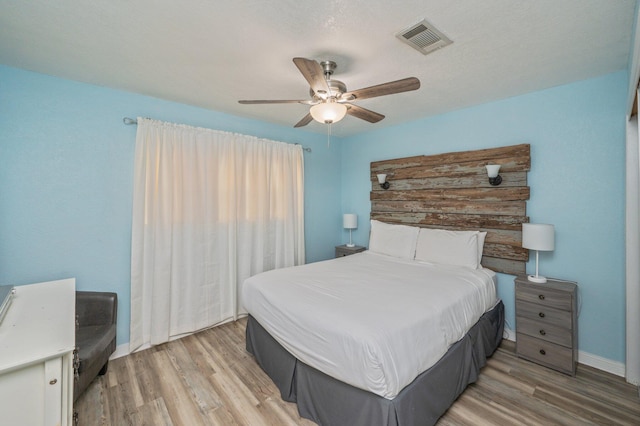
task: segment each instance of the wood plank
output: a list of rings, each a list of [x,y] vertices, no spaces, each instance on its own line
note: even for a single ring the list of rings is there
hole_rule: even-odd
[[[136,424],[144,425],[165,426],[174,426],[163,399],[159,398],[147,403],[138,410],[137,416],[138,420]]]
[[[127,398],[126,387],[119,387],[108,388],[104,391],[107,406],[108,404],[110,417],[112,424],[121,424],[123,425],[130,424],[129,420],[132,413],[128,412],[125,403],[122,401]]]
[[[490,405],[500,407],[502,412],[510,414],[513,419],[524,425],[535,425],[566,424],[566,413],[544,402],[535,399],[536,383],[521,382],[511,377],[510,370],[500,371],[488,364],[487,374],[483,374],[477,382],[477,386],[472,387],[472,397],[479,399]],[[586,423],[580,423],[576,418],[570,424],[582,426]],[[513,407],[520,407],[515,411]]]
[[[540,385],[534,394],[535,397],[544,401],[550,401],[554,403],[561,403],[566,411],[572,412],[576,416],[587,420],[596,424],[609,424],[637,426],[639,418],[632,422],[627,422],[624,415],[617,410],[613,410],[606,405],[588,398],[588,403],[585,403],[586,399],[574,393],[565,390],[560,387],[549,385]],[[619,412],[622,416],[618,416]]]
[[[150,374],[153,369],[151,365],[152,359],[149,353],[142,354],[140,351],[131,355],[131,357],[135,366],[135,375],[143,400],[147,403],[162,397],[157,376]],[[152,352],[156,352],[156,348],[152,348],[147,351]]]
[[[183,345],[182,338],[177,343],[168,347],[166,351],[172,364],[173,368],[183,380],[191,398],[196,404],[201,413],[205,413],[216,410],[221,404],[219,396],[213,393],[208,391],[207,377],[214,373],[210,372],[206,363],[204,363],[205,373],[200,368],[203,363],[195,362],[191,355],[193,353],[195,360],[199,359],[201,355],[196,351],[192,351]]]
[[[511,275],[520,275],[526,273],[526,265],[524,262],[520,261],[511,260],[485,256],[483,256],[481,262],[482,266],[486,268],[490,269],[494,271]]]
[[[529,256],[529,250],[521,247],[515,247],[510,245],[500,244],[494,244],[485,242],[483,255],[490,257],[499,258],[510,260],[514,260],[526,262]]]
[[[272,423],[272,424],[280,426],[299,426],[304,425],[311,426],[316,424],[308,419],[300,419],[296,408],[294,404],[287,403],[281,399],[279,395],[274,395],[273,397],[267,398],[263,407],[267,410],[275,412],[280,421]]]
[[[197,401],[193,399],[193,395],[189,391],[189,383],[184,381],[184,379],[179,372],[174,369],[175,361],[172,362],[170,354],[165,350],[152,353],[152,358],[156,367],[155,369],[160,387],[167,410],[174,422],[179,424],[200,425],[206,425],[205,421]]]
[[[482,419],[477,425],[495,426],[493,425],[510,426],[520,426],[523,424],[516,417],[502,411],[499,406],[495,406],[482,400],[484,395],[482,393],[479,398],[471,393],[463,394],[460,398],[464,404],[459,405],[458,414],[463,415],[467,422],[478,417]]]
[[[526,213],[526,202],[522,201],[489,202],[475,201],[453,201],[447,200],[443,201],[437,200],[422,201],[416,200],[399,201],[393,200],[374,200],[371,204],[371,210],[374,212],[404,212],[419,213],[423,212],[432,213],[446,213],[469,214],[493,215],[524,216]]]
[[[378,212],[372,211],[370,218],[389,223],[405,224],[415,226],[435,227],[436,228],[448,226],[463,229],[475,230],[488,228],[517,231],[521,231],[522,227],[522,223],[528,223],[529,218],[525,216],[500,216],[453,214],[437,213],[385,212]]]
[[[474,175],[458,176],[447,177],[449,176],[444,176],[432,178],[402,179],[397,180],[387,179],[390,185],[390,189],[394,191],[403,190],[436,189],[477,188],[494,188],[490,185],[486,173],[482,174],[478,173]],[[500,173],[502,179],[501,187],[527,187],[527,172],[509,172],[507,173]],[[381,188],[376,179],[372,184],[372,191],[386,191]]]
[[[371,201],[378,200],[396,200],[400,201],[419,200],[429,201],[434,200],[449,200],[468,201],[472,200],[489,202],[502,201],[525,201],[529,199],[530,195],[529,187],[492,187],[488,188],[458,188],[436,189],[408,190],[389,190],[385,191],[381,190],[372,191],[370,197]]]
[[[108,397],[112,398],[113,404],[120,408],[117,411],[123,413],[123,419],[131,418],[138,412],[138,408],[144,405],[144,401],[139,388],[137,380],[130,373],[131,370],[127,364],[128,361],[110,364],[110,370],[116,375],[118,384],[119,392],[116,394],[112,393],[108,393]]]
[[[203,376],[207,377],[215,373],[219,366],[214,362],[206,348],[201,343],[199,339],[194,334],[180,339],[181,342],[190,354],[191,358]]]
[[[260,420],[261,415],[257,407],[260,402],[256,397],[242,382],[238,377],[232,374],[226,374],[216,373],[209,378],[212,386],[221,397],[224,405],[228,411],[232,414],[234,419],[239,419],[238,423],[247,425],[262,424]]]
[[[102,389],[109,389],[109,381],[106,375],[101,378],[99,376],[94,382],[89,385],[74,405],[74,409],[82,421],[80,424],[86,425],[105,426],[111,424],[108,420],[112,416],[106,411],[110,405],[106,402],[106,396]],[[107,375],[111,374],[108,371]]]
[[[529,171],[530,167],[530,157],[518,156],[520,157],[511,157],[499,158],[488,161],[484,159],[462,162],[453,162],[449,163],[433,164],[428,167],[412,165],[405,167],[400,167],[396,164],[390,169],[379,168],[371,171],[371,180],[377,180],[377,173],[383,173],[387,174],[387,179],[392,180],[423,178],[431,178],[445,176],[462,176],[479,174],[487,174],[485,166],[489,164],[500,164],[500,173]]]
[[[530,144],[520,144],[511,146],[470,151],[462,152],[454,152],[425,156],[418,156],[372,162],[371,169],[375,174],[380,170],[386,170],[399,168],[423,166],[424,167],[437,165],[445,163],[452,163],[485,160],[490,164],[499,164],[498,159],[503,158],[523,157],[530,158]]]

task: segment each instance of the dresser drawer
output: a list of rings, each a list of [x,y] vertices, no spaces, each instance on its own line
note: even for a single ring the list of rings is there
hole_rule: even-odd
[[[569,348],[551,343],[543,340],[531,337],[521,333],[517,333],[516,344],[517,355],[524,358],[571,375],[575,375],[575,363],[573,359],[573,350]]]
[[[572,308],[572,294],[565,291],[558,291],[542,285],[524,284],[516,283],[516,298],[525,301],[538,304],[544,306],[570,311]]]
[[[564,346],[570,348],[572,347],[572,332],[570,328],[559,327],[551,324],[544,324],[538,321],[522,317],[516,317],[518,332],[546,341]]]
[[[570,329],[572,326],[572,312],[548,307],[548,306],[516,299],[516,315],[519,317],[528,318],[544,324],[549,324]]]

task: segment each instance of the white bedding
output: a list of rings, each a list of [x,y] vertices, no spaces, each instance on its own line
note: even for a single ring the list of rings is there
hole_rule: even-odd
[[[436,363],[453,343],[461,339],[483,314],[496,304],[495,273],[489,270],[437,265],[366,252],[336,259],[262,273],[245,280],[243,290],[243,304],[249,313],[286,349],[300,361],[350,385],[370,391],[391,400],[421,373]]]

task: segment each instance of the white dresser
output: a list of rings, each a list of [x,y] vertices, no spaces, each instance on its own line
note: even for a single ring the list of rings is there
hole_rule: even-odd
[[[6,315],[0,324],[0,424],[17,426],[56,425],[71,426],[73,407],[73,352],[75,344],[75,279],[63,280],[15,287],[15,293]]]

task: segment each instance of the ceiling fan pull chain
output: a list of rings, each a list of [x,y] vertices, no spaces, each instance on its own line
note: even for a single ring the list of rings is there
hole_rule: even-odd
[[[328,129],[327,144],[328,150],[330,147],[330,142],[331,130],[332,124],[330,121],[328,124]]]

